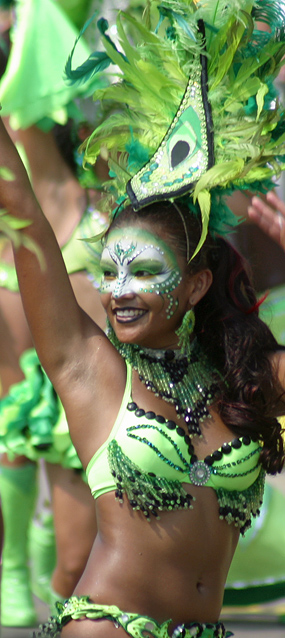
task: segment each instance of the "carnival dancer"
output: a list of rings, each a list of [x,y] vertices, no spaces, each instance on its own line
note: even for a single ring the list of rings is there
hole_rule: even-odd
[[[33,590],[52,606],[54,600],[63,599],[72,592],[85,566],[94,538],[96,524],[88,487],[82,479],[82,466],[71,442],[64,412],[47,377],[41,370],[24,314],[10,247],[6,246],[1,254],[0,273],[0,302],[5,321],[1,325],[1,352],[8,351],[9,355],[1,362],[2,396],[0,411],[0,448],[1,452],[0,491],[4,515],[5,537],[2,560],[1,597],[1,624],[5,626],[29,626],[37,623],[30,578],[29,533],[37,495],[37,459],[46,459],[50,483],[56,535],[57,560],[51,586],[50,580],[54,566],[54,547],[51,553],[49,570],[40,576],[40,582],[33,583]],[[83,184],[79,183],[75,152],[78,125],[68,119],[70,113],[80,115],[72,98],[90,91],[85,83],[80,88],[68,87],[63,80],[63,70],[67,55],[78,32],[55,2],[17,2],[15,10],[15,24],[12,33],[12,45],[7,68],[0,84],[3,112],[17,131],[12,131],[15,142],[20,144],[26,157],[34,190],[52,225],[60,243],[69,273],[80,304],[89,312],[95,311],[95,318],[104,326],[104,314],[98,301],[98,293],[91,284],[90,277],[95,277],[94,264],[99,255],[82,241],[83,237],[94,234],[94,227],[98,230],[103,219],[96,211],[96,191],[86,189],[86,177]],[[82,41],[79,53],[83,59],[91,50]],[[77,508],[78,519],[77,524],[69,518]],[[44,34],[41,29],[41,46],[40,51],[38,36],[41,25],[45,24]],[[55,126],[56,121],[68,121],[68,126]],[[60,46],[54,47],[56,32],[60,37]],[[37,58],[36,72],[31,73],[31,64]],[[92,268],[90,273],[90,256],[92,252]],[[32,531],[34,540],[37,527]]]
[[[100,292],[109,323],[107,336],[80,308],[73,293],[54,234],[41,211],[15,149],[1,127],[0,165],[4,164],[15,174],[15,182],[0,181],[0,201],[12,216],[30,221],[22,233],[37,242],[46,263],[43,270],[32,253],[22,247],[15,249],[15,260],[24,306],[39,357],[64,405],[73,441],[86,472],[95,501],[98,532],[86,569],[71,598],[57,607],[58,615],[38,630],[37,635],[70,638],[133,636],[222,638],[230,635],[219,620],[226,576],[240,533],[244,533],[261,507],[265,472],[276,473],[284,466],[282,431],[276,417],[285,413],[285,355],[265,324],[259,320],[256,299],[241,258],[219,234],[231,219],[221,194],[246,184],[257,190],[258,180],[269,180],[281,166],[284,152],[282,111],[265,100],[272,70],[277,73],[285,50],[279,38],[283,15],[268,45],[252,30],[254,21],[267,14],[262,3],[219,3],[215,5],[165,2],[147,4],[146,25],[120,13],[117,22],[120,49],[110,38],[105,20],[99,23],[108,58],[122,69],[122,81],[103,92],[109,107],[115,104],[109,119],[94,131],[86,145],[86,158],[95,160],[102,147],[109,149],[112,180],[104,203],[114,212],[103,243]],[[132,46],[123,25],[131,25]],[[275,237],[285,248],[283,233]]]
[[[0,417],[0,440],[1,462],[0,485],[5,531],[2,562],[1,599],[1,624],[5,626],[32,625],[36,622],[29,572],[29,533],[37,492],[37,460],[45,459],[51,490],[57,553],[57,561],[52,579],[52,589],[50,582],[33,584],[36,593],[50,604],[72,592],[85,566],[94,538],[95,519],[88,487],[83,480],[82,466],[70,439],[64,412],[47,377],[41,370],[24,314],[10,247],[8,244],[2,251],[0,266],[0,304],[4,318],[0,335],[2,353],[8,349],[9,357],[2,357],[1,373],[2,385],[2,397]],[[99,304],[98,293],[89,278],[96,278],[95,262],[100,258],[82,239],[101,228],[95,202],[97,194],[84,189],[60,152],[53,132],[45,133],[35,126],[18,132],[17,137],[27,152],[34,187],[40,201],[45,203],[47,214],[56,232],[75,293],[82,307],[105,327],[104,312]],[[75,507],[81,513],[76,522],[71,521]],[[61,147],[69,136],[61,132]]]

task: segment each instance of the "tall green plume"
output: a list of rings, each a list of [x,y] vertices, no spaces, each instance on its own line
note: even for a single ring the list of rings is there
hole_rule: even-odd
[[[226,0],[214,1],[172,0],[149,0],[141,22],[125,12],[118,12],[116,24],[116,44],[107,33],[107,23],[99,25],[106,56],[113,65],[116,82],[95,92],[94,99],[108,105],[108,116],[83,144],[86,162],[94,163],[102,150],[109,151],[111,179],[106,185],[106,196],[102,205],[113,212],[119,204],[126,205],[130,202],[126,190],[127,184],[152,157],[164,139],[181,104],[193,66],[205,45],[208,70],[208,98],[212,113],[214,146],[214,164],[203,173],[182,199],[188,199],[190,208],[200,214],[202,219],[202,234],[197,251],[203,242],[208,228],[219,233],[234,222],[230,211],[224,206],[221,220],[220,198],[239,188],[259,191],[263,181],[267,188],[272,186],[271,180],[285,168],[285,147],[284,114],[273,89],[273,81],[282,65],[285,52],[284,32],[285,15],[278,1]],[[205,28],[205,42],[199,33],[199,21],[203,21]],[[257,28],[256,21],[262,21],[269,30],[260,32]],[[99,62],[95,56],[94,66]]]

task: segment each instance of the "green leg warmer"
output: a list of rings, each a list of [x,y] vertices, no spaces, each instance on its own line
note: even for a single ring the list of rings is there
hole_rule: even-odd
[[[34,510],[37,490],[36,471],[36,465],[28,463],[23,466],[0,466],[0,490],[4,527],[4,541],[2,559],[1,600],[1,626],[33,626],[37,621],[30,585],[30,579],[28,563],[28,532],[30,523]]]
[[[50,603],[51,580],[52,574],[56,564],[56,554],[55,537],[53,523],[53,518],[51,513],[41,513],[37,520],[33,521],[30,531],[30,551],[31,561],[32,589],[34,594],[43,601],[48,604]]]

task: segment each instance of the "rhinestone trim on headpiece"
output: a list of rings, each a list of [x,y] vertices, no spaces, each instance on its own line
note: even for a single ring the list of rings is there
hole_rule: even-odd
[[[206,56],[202,53],[196,57],[184,95],[177,112],[163,140],[153,156],[127,184],[126,189],[134,210],[138,210],[151,202],[179,197],[190,190],[198,180],[214,163],[212,122],[210,106],[207,96],[207,65]],[[203,47],[205,48],[205,31],[202,19],[198,23],[199,32],[202,36]]]

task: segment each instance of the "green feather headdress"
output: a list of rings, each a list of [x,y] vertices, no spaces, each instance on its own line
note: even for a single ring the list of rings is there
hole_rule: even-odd
[[[108,23],[101,18],[98,24],[105,50],[99,57],[93,54],[93,73],[104,55],[104,68],[113,63],[118,80],[106,88],[97,91],[93,97],[108,106],[108,116],[84,143],[85,162],[93,164],[103,148],[108,151],[111,180],[106,184],[105,209],[113,211],[132,203],[138,209],[151,201],[180,198],[187,200],[192,211],[201,212],[202,232],[197,252],[203,243],[208,229],[221,233],[224,227],[234,224],[233,217],[224,202],[224,197],[237,189],[248,189],[259,192],[272,187],[272,179],[285,168],[285,119],[272,82],[283,65],[285,16],[281,3],[274,0],[203,0],[195,2],[191,0],[149,0],[141,21],[124,12],[118,12],[116,26],[118,46],[108,34]],[[268,31],[257,30],[256,24],[259,20],[270,27]],[[88,75],[92,65],[89,58]]]

